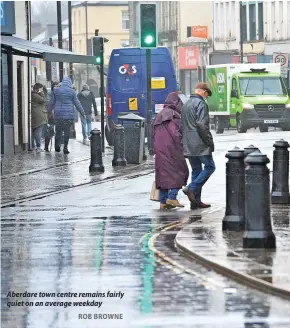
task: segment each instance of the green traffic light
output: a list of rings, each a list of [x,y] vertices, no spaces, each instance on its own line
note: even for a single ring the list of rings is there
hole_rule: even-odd
[[[100,57],[96,57],[96,63],[99,64],[101,63],[101,58]]]
[[[154,37],[151,35],[147,35],[144,40],[145,44],[149,45],[153,43],[154,41]]]

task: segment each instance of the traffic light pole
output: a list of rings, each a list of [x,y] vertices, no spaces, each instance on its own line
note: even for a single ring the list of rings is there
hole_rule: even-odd
[[[146,56],[147,86],[147,140],[149,156],[154,154],[153,147],[153,143],[152,128],[151,124],[152,116],[152,100],[151,79],[151,49],[146,49]]]

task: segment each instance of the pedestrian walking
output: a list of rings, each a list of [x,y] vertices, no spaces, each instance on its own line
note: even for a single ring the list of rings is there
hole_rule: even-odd
[[[86,118],[81,118],[82,130],[83,138],[84,142],[88,137],[90,140],[90,133],[92,129],[92,105],[94,108],[94,114],[96,118],[98,114],[94,95],[87,84],[84,84],[81,91],[78,95],[78,98],[85,112]]]
[[[180,126],[181,122],[181,116],[180,114],[183,103],[176,93],[170,93],[165,102],[164,107],[160,113],[156,117],[153,122],[154,149],[155,157],[155,174],[156,188],[160,190],[160,209],[168,209],[178,207],[183,207],[176,198],[180,189],[187,184],[189,173],[186,161],[183,155],[182,138]]]
[[[47,109],[46,111],[47,100],[45,95],[43,91],[43,85],[39,83],[36,83],[33,88],[31,95],[31,116],[32,138],[32,149],[36,149],[37,151],[41,151],[41,141],[42,135],[43,125],[47,123]]]
[[[48,107],[48,112],[51,113],[54,109],[55,129],[55,151],[60,152],[60,147],[62,134],[64,134],[64,146],[63,150],[64,154],[69,154],[68,148],[68,144],[70,136],[70,130],[71,126],[74,122],[74,105],[82,116],[85,117],[85,114],[81,104],[78,99],[76,93],[73,89],[73,85],[71,79],[68,77],[64,77],[60,87],[54,88],[52,92],[51,98]]]
[[[209,125],[209,110],[205,99],[212,95],[210,88],[207,83],[199,82],[196,87],[195,92],[185,104],[182,109],[182,114],[181,118],[183,139],[184,155],[189,160],[192,171],[191,183],[182,190],[188,197],[191,202],[191,209],[200,208],[207,208],[211,205],[201,202],[201,194],[203,186],[215,170],[215,164],[211,153],[214,151],[214,145]]]

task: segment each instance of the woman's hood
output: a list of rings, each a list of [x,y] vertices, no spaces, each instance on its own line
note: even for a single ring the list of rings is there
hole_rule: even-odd
[[[175,118],[180,118],[180,116],[181,108],[183,104],[181,100],[177,94],[175,93],[170,93],[167,97],[163,108],[159,114],[156,117],[154,121],[153,125],[159,125],[166,121],[170,121],[174,119]]]

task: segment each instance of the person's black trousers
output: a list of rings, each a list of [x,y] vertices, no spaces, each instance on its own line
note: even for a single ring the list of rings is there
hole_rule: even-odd
[[[70,136],[70,130],[71,126],[74,122],[74,120],[70,119],[55,119],[55,147],[56,149],[60,147],[61,141],[61,137],[63,133],[64,137],[64,149],[67,149]]]

